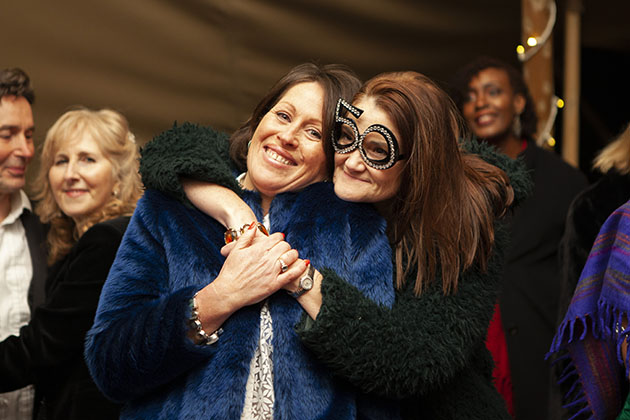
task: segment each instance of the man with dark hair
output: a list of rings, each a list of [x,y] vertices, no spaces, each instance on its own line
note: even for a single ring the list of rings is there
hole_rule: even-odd
[[[45,229],[33,213],[30,201],[23,190],[27,166],[34,154],[33,134],[34,126],[31,105],[35,99],[28,75],[19,68],[0,70],[0,341],[9,336],[19,334],[20,327],[28,323],[32,308],[43,301],[46,270],[45,239]],[[34,395],[33,388],[30,386],[17,391],[0,394],[0,419],[28,420],[32,419]]]

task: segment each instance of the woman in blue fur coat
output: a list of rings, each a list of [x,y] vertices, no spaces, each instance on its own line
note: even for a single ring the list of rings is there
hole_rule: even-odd
[[[322,139],[330,136],[332,108],[340,95],[350,99],[359,81],[342,66],[300,65],[278,82],[261,102],[243,130],[235,135],[248,151],[247,172],[238,177],[246,201],[256,214],[243,228],[227,231],[226,240],[239,236],[227,259],[220,255],[226,229],[214,219],[158,191],[148,189],[133,215],[103,291],[94,323],[86,343],[86,360],[95,381],[107,397],[124,403],[122,419],[152,419],[327,418],[350,419],[358,418],[397,419],[399,407],[384,400],[364,399],[351,385],[339,380],[302,345],[294,329],[303,311],[298,301],[308,297],[314,275],[301,276],[306,266],[329,267],[338,272],[366,296],[382,306],[391,306],[394,299],[391,264],[372,265],[373,261],[388,261],[391,251],[385,233],[385,222],[370,206],[347,203],[335,197],[331,183],[323,183],[328,171]],[[263,225],[274,234],[266,237],[250,221],[263,219]],[[301,292],[288,283],[300,276]],[[288,285],[292,295],[277,290]],[[372,229],[354,228],[366,222]],[[282,238],[292,242],[293,250]]]
[[[512,160],[486,145],[466,142],[462,154],[457,145],[459,129],[457,113],[446,95],[429,80],[415,73],[381,75],[367,83],[354,103],[359,110],[341,102],[338,123],[347,123],[347,140],[336,146],[341,153],[336,156],[335,191],[348,200],[373,202],[389,222],[390,239],[402,255],[402,268],[397,270],[395,303],[391,309],[376,304],[332,270],[322,270],[321,289],[315,287],[305,295],[322,305],[306,307],[312,317],[304,316],[297,328],[303,342],[337,374],[366,392],[403,400],[402,405],[407,418],[468,419],[506,419],[510,418],[490,379],[492,363],[483,343],[497,294],[507,237],[496,217],[504,212],[513,190],[516,203],[527,194],[529,180],[521,162]],[[238,193],[239,189],[224,180],[230,161],[220,152],[226,147],[221,138],[209,135],[206,128],[186,125],[156,139],[144,149],[141,170],[146,185],[166,191],[185,201],[186,196],[179,180],[180,175],[221,184]],[[186,181],[183,186],[195,205],[236,224],[247,210],[217,206],[216,187],[197,181]],[[455,253],[465,258],[450,264],[451,270],[440,269],[441,263],[454,256],[441,253],[432,275],[426,274],[418,282],[418,265],[400,243],[405,243],[418,252],[424,247],[414,244],[420,231],[430,243],[437,241],[438,246],[418,258],[431,262],[431,251],[453,250],[452,243],[461,243]],[[365,131],[368,126],[384,134],[378,143]],[[445,236],[451,227],[462,228],[457,240]],[[512,188],[505,187],[505,175],[495,167],[503,169],[510,179]],[[368,221],[358,221],[358,228],[371,229]],[[377,154],[390,150],[384,164]],[[209,187],[215,195],[210,200],[204,192]],[[353,133],[366,135],[352,140]],[[363,189],[360,182],[375,189]],[[238,165],[239,155],[232,156]]]

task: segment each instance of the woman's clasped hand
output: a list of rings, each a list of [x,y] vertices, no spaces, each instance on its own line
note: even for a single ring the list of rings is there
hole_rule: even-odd
[[[301,275],[306,268],[307,262],[298,258],[298,251],[292,248],[284,239],[284,235],[278,232],[267,236],[257,229],[254,221],[237,240],[228,244],[222,248],[222,254],[227,257],[216,279],[198,293],[197,299],[204,300],[212,300],[215,305],[220,302],[237,307],[241,307],[258,303],[275,292],[281,289]],[[282,261],[289,267],[286,271],[282,272]]]

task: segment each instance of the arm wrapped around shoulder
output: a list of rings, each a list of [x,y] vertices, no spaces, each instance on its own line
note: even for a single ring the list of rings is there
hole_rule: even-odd
[[[159,134],[141,149],[140,171],[144,185],[149,189],[155,189],[168,194],[176,198],[181,202],[188,202],[180,181],[180,177],[186,177],[202,181],[211,182],[226,187],[238,193],[241,189],[235,179],[235,170],[229,156],[229,143],[227,134],[208,127],[189,123],[185,123],[181,125],[174,124],[172,128]]]

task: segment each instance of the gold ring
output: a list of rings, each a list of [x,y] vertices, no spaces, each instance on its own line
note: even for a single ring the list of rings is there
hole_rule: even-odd
[[[287,271],[288,270],[288,266],[283,260],[279,258],[278,261],[280,262],[281,266],[281,273],[283,273]]]

